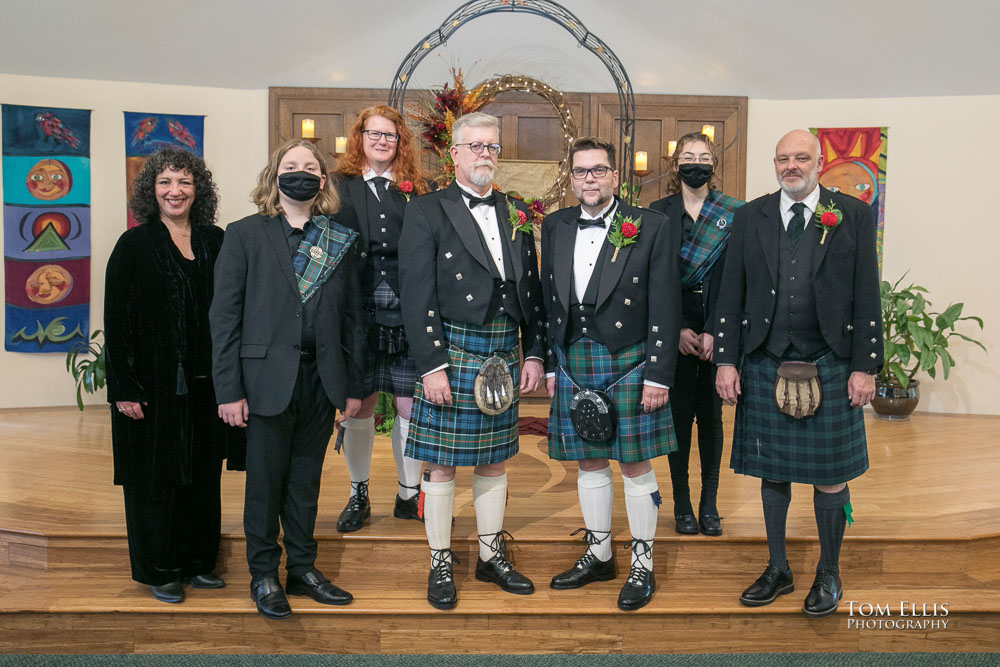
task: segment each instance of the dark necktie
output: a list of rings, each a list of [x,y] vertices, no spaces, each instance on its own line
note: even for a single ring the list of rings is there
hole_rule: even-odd
[[[791,208],[793,212],[793,216],[789,222],[786,232],[791,246],[795,247],[799,241],[804,231],[805,223],[804,213],[805,205],[801,202],[796,202]]]
[[[384,193],[386,184],[389,182],[387,178],[379,176],[377,176],[370,179],[369,182],[373,184],[378,195],[380,197],[383,191]]]
[[[603,218],[590,219],[588,218],[579,217],[577,220],[578,227],[581,229],[592,227],[605,227],[605,222]]]
[[[478,206],[482,205],[495,206],[496,200],[496,196],[495,192],[491,192],[491,194],[482,198],[467,195],[469,198],[469,206],[470,210]]]

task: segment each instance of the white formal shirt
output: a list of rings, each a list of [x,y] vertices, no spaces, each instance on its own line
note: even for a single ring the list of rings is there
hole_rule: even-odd
[[[394,180],[390,169],[381,174],[377,174],[369,167],[363,172],[362,177],[370,189],[375,195],[378,200],[381,201],[380,194],[376,186],[371,180],[379,176],[388,179],[388,182],[384,185],[384,189],[388,190],[389,186]]]
[[[609,204],[596,215],[591,215],[581,207],[580,218],[592,220],[603,219],[605,225],[580,228],[577,231],[574,250],[573,269],[574,288],[578,301],[582,302],[607,235],[617,202],[613,197]]]
[[[502,279],[506,281],[502,248],[503,240],[500,236],[497,220],[496,206],[480,205],[470,208],[471,213],[483,235],[490,253]],[[456,183],[462,192],[464,201],[468,207],[470,197],[481,197],[477,193],[464,186],[456,180]],[[493,192],[492,187],[482,197],[487,197]]]
[[[803,214],[807,223],[814,215],[819,202],[820,190],[818,183],[811,193],[801,200],[805,207]],[[780,197],[780,208],[783,224],[786,231],[794,213],[791,209],[796,202],[782,189]]]

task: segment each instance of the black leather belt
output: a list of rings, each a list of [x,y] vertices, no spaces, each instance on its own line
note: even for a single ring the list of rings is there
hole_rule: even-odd
[[[300,358],[304,360],[313,361],[316,359],[316,349],[306,349],[304,348],[300,350]]]

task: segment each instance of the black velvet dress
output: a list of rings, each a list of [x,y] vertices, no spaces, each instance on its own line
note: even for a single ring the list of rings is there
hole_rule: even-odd
[[[191,242],[195,260],[184,259],[163,223],[145,223],[122,234],[106,267],[105,328],[108,398],[111,408],[115,483],[123,486],[128,539],[133,579],[144,584],[161,585],[177,579],[213,571],[218,551],[221,516],[220,493],[221,462],[228,457],[229,469],[242,469],[245,449],[242,430],[226,426],[219,418],[211,379],[211,348],[208,313],[213,287],[213,270],[224,232],[215,226],[193,226]],[[133,420],[118,412],[113,403],[120,401],[141,402],[145,419]]]

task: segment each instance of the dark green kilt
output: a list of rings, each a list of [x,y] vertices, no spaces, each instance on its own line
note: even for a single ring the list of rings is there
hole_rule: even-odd
[[[778,362],[760,352],[750,355],[744,362],[741,374],[741,395],[737,404],[731,461],[731,467],[738,473],[771,480],[824,485],[836,484],[856,478],[868,469],[867,445],[862,407],[851,407],[847,392],[848,379],[851,373],[849,361],[836,358],[831,352],[816,362],[822,393],[822,404],[813,416],[797,419],[779,412],[773,395]]]
[[[606,346],[588,338],[581,338],[565,352],[560,348],[556,348],[557,362],[555,395],[550,407],[548,446],[550,458],[561,460],[578,460],[592,458],[608,458],[627,463],[647,460],[673,452],[677,448],[669,402],[648,415],[642,411],[643,372],[639,369],[614,386],[609,392],[617,417],[615,438],[607,443],[585,442],[576,432],[572,424],[570,413],[573,395],[577,391],[564,370],[582,387],[604,391],[613,382],[646,359],[646,342],[637,343],[611,355]]]
[[[453,405],[436,405],[425,399],[422,379],[417,379],[405,454],[412,458],[448,466],[474,466],[506,461],[518,452],[519,353],[517,324],[505,315],[482,325],[443,320],[444,335],[449,347],[449,366],[447,370]],[[510,408],[497,415],[488,415],[480,411],[474,401],[474,383],[482,363],[481,358],[495,354],[504,359],[510,369],[514,388],[514,399]]]

